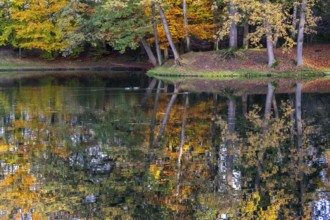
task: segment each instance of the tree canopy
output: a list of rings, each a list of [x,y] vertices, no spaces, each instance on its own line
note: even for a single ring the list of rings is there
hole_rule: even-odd
[[[270,46],[275,47],[279,46],[289,51],[297,42],[296,37],[298,33],[298,42],[304,41],[303,33],[314,33],[317,24],[328,25],[317,16],[318,15],[328,18],[328,14],[323,8],[329,7],[329,3],[320,3],[315,0],[292,0],[288,1],[252,0],[245,1],[239,0],[201,0],[197,1],[187,0],[163,0],[153,1],[149,0],[127,1],[111,0],[89,2],[62,0],[39,1],[33,0],[24,1],[18,0],[5,0],[0,2],[0,45],[11,45],[16,48],[37,49],[50,53],[62,53],[64,56],[82,51],[86,44],[92,47],[99,45],[108,45],[113,49],[123,53],[128,49],[135,49],[142,45],[140,41],[146,39],[151,49],[156,38],[162,50],[166,51],[173,40],[180,53],[187,52],[194,43],[208,42],[215,45],[216,49],[228,47],[235,48],[242,45],[242,38],[238,38],[238,30],[245,25],[249,30],[244,38],[248,39],[251,46],[268,46],[269,66],[274,64],[276,59]],[[151,6],[156,2],[160,7],[153,15]],[[161,16],[160,11],[164,11],[166,26]],[[189,43],[188,49],[183,47],[185,41]],[[169,31],[169,35],[165,33],[167,28]],[[322,31],[327,29],[317,28]],[[172,51],[176,50],[172,45]],[[156,25],[152,26],[154,21]]]

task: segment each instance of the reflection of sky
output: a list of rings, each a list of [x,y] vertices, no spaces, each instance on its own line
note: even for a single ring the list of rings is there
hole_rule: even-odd
[[[0,184],[5,178],[5,176],[9,175],[13,175],[17,170],[18,172],[19,166],[15,164],[8,164],[3,161],[0,161],[0,168],[1,172],[0,179]]]
[[[313,207],[313,220],[330,220],[330,192],[320,192],[317,196],[320,198],[314,202]],[[328,167],[326,167],[319,174],[322,181],[324,183],[329,186],[329,178],[327,174]],[[316,163],[321,164],[326,166],[328,164],[329,160],[329,159],[325,157],[321,157],[316,159]],[[321,188],[322,189],[317,189],[320,191],[324,190]]]
[[[325,193],[323,194],[326,198],[327,196],[327,199],[323,198],[319,200],[314,203],[313,212],[313,216],[314,214],[313,220],[329,220],[330,218],[330,205],[329,198],[330,200],[330,195],[329,193]]]

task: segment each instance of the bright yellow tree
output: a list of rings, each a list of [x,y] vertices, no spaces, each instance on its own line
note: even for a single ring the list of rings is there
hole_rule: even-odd
[[[8,39],[12,44],[14,46],[19,48],[34,49],[40,49],[47,52],[57,51],[66,47],[67,46],[64,42],[60,33],[58,24],[59,12],[68,4],[69,0],[51,0],[47,1],[31,0],[26,1],[18,0],[14,0],[9,3],[8,13],[10,14],[10,25],[5,28],[11,31],[12,39]]]

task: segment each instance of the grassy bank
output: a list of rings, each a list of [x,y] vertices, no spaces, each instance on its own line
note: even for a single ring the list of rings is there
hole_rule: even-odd
[[[192,78],[204,78],[209,79],[213,78],[230,79],[237,79],[258,78],[273,77],[288,78],[292,78],[297,77],[295,78],[314,77],[321,77],[325,76],[328,72],[319,70],[306,68],[306,69],[286,71],[280,72],[264,71],[252,70],[244,70],[240,69],[234,70],[224,70],[212,71],[208,72],[198,71],[190,71],[183,68],[171,67],[157,67],[148,71],[147,74],[152,77],[162,78],[169,78],[167,77],[173,78],[177,77]]]
[[[294,59],[294,54],[284,53],[278,48],[275,52],[277,60],[277,64],[272,68],[267,67],[267,55],[265,49],[257,50],[253,49],[247,50],[240,50],[230,54],[226,51],[191,52],[182,55],[180,66],[174,64],[172,60],[166,62],[163,66],[154,68],[148,71],[148,76],[163,77],[187,77],[210,78],[241,78],[264,77],[279,77],[283,78],[298,77],[321,77],[329,73],[330,67],[330,45],[315,45],[306,47],[304,59],[306,66],[296,67]]]

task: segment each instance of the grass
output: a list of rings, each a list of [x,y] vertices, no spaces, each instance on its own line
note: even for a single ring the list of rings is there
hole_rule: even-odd
[[[146,73],[150,76],[166,78],[180,77],[191,78],[203,78],[210,79],[214,78],[227,79],[238,79],[257,78],[274,77],[287,78],[298,77],[296,78],[322,77],[326,74],[322,71],[312,69],[308,69],[296,71],[296,70],[281,72],[274,72],[270,71],[268,72],[264,72],[256,70],[244,70],[240,69],[236,70],[228,70],[207,72],[197,71],[192,72],[183,68],[167,67],[157,67],[150,70]]]
[[[9,61],[1,61],[0,64],[0,68],[9,68],[26,67],[40,66],[44,66],[46,65],[35,62],[25,62]]]

